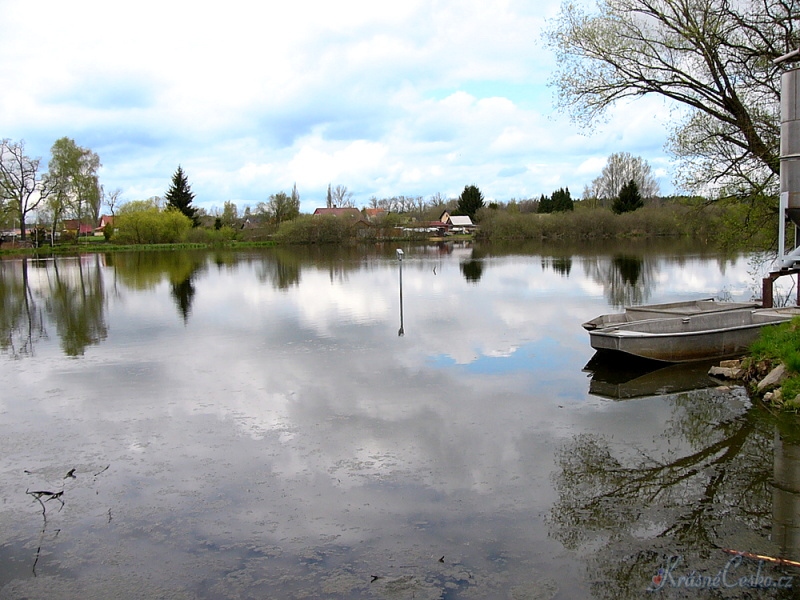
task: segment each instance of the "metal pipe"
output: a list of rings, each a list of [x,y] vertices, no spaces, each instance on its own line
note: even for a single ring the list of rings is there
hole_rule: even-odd
[[[782,257],[779,263],[779,269],[786,269],[792,267],[796,262],[800,261],[800,247],[794,249],[790,252]]]

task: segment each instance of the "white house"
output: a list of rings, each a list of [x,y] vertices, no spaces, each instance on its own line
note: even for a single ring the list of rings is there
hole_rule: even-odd
[[[471,220],[470,216],[452,216],[446,211],[440,216],[440,221],[449,227],[451,231],[464,232],[468,232],[474,230],[476,226]]]

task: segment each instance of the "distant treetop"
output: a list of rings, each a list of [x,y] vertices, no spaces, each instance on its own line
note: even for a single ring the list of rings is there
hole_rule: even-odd
[[[191,219],[195,227],[198,223],[197,214],[197,209],[191,205],[195,195],[188,184],[188,180],[180,164],[172,178],[172,182],[170,187],[166,194],[165,198],[167,202],[167,206],[176,209]]]

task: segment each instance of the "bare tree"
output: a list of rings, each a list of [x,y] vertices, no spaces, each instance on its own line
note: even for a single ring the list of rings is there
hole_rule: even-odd
[[[431,196],[428,202],[431,209],[437,209],[440,213],[445,210],[449,201],[445,195],[440,192],[437,192]]]
[[[797,0],[597,0],[597,11],[590,15],[577,3],[564,2],[561,13],[545,36],[558,55],[558,70],[554,82],[559,92],[559,107],[568,109],[577,121],[591,122],[622,98],[658,95],[683,109],[675,124],[670,148],[683,163],[681,185],[687,189],[708,193],[708,183],[724,194],[733,190],[774,190],[779,169],[779,76],[772,60],[800,46],[797,16],[800,6]]]
[[[341,208],[346,207],[353,207],[354,205],[352,200],[353,194],[352,192],[348,191],[347,187],[342,185],[337,185],[331,191],[329,186],[330,195],[333,206]]]
[[[49,191],[43,179],[38,174],[40,158],[32,159],[24,154],[24,140],[16,143],[4,138],[0,143],[0,199],[8,203],[11,211],[19,219],[21,232],[20,238],[23,242],[26,238],[26,220],[29,213],[35,210],[48,195]]]
[[[118,206],[122,192],[121,188],[117,188],[110,193],[106,193],[105,189],[101,185],[101,192],[102,204],[106,205],[111,213],[112,217],[114,216],[116,207]]]
[[[619,196],[621,189],[632,180],[635,182],[642,198],[650,199],[659,196],[659,186],[653,175],[650,165],[642,157],[634,157],[627,152],[611,154],[599,177],[593,180],[589,187],[584,189],[583,197],[589,199],[601,199],[604,206],[608,206],[610,201]]]

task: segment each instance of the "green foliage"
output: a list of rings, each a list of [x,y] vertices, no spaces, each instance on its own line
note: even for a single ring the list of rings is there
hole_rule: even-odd
[[[115,243],[130,244],[145,244],[176,243],[185,241],[189,231],[192,227],[192,221],[185,215],[171,207],[162,211],[152,199],[143,201],[134,201],[127,203],[120,208],[115,218],[114,226],[115,230],[112,238]]]
[[[539,200],[538,204],[538,208],[537,212],[540,214],[548,214],[553,212],[553,206],[552,199],[548,196],[542,194]]]
[[[165,196],[168,206],[177,210],[189,218],[194,226],[198,226],[197,209],[191,205],[195,196],[188,183],[188,179],[180,165],[179,165],[172,179],[171,185]]]
[[[63,214],[69,214],[83,222],[88,222],[95,226],[99,217],[101,194],[97,171],[101,165],[97,154],[88,149],[80,147],[71,138],[63,137],[56,141],[51,148],[51,157],[47,179],[47,185],[50,191],[50,207],[54,222],[59,220]]]
[[[216,222],[214,228],[199,227],[194,228],[189,231],[187,239],[190,242],[204,244],[210,246],[227,246],[241,238],[240,230],[229,226],[220,224],[220,227],[216,227]]]
[[[766,327],[762,329],[758,340],[751,345],[751,354],[758,360],[769,359],[781,361],[791,372],[800,373],[800,317],[796,317],[791,322],[775,326]]]
[[[315,244],[320,243],[342,243],[355,237],[354,224],[352,220],[340,217],[327,215],[304,215],[293,220],[282,222],[274,237],[275,241],[285,243]]]
[[[778,249],[778,199],[773,195],[754,194],[746,198],[736,197],[727,198],[718,202],[719,230],[720,241],[723,246],[743,247],[760,250],[770,249]]]
[[[484,206],[484,200],[483,195],[477,186],[473,185],[469,185],[465,187],[458,200],[457,211],[460,214],[466,215],[473,219],[477,211]]]
[[[268,214],[278,225],[284,221],[295,219],[299,216],[300,208],[300,199],[295,186],[291,196],[281,192],[271,195],[268,202]]]
[[[491,240],[514,239],[606,239],[627,237],[686,236],[716,242],[722,210],[717,206],[699,208],[672,202],[661,207],[649,206],[633,212],[616,215],[609,209],[583,207],[579,210],[551,214],[515,213],[504,211],[482,211],[479,234],[481,238]]]
[[[237,206],[234,202],[230,201],[225,201],[223,206],[223,210],[222,214],[220,218],[222,224],[229,226],[236,226],[238,219],[238,210]]]
[[[574,211],[574,206],[569,189],[560,188],[554,192],[551,197],[542,195],[539,201],[539,205],[538,212],[541,214],[559,212]]]
[[[625,184],[622,187],[617,198],[613,201],[612,209],[615,214],[620,214],[634,211],[644,206],[643,200],[640,194],[638,186],[635,180],[631,179]]]
[[[570,192],[568,188],[565,189],[561,188],[552,194],[553,212],[560,212],[573,211],[574,207]]]

